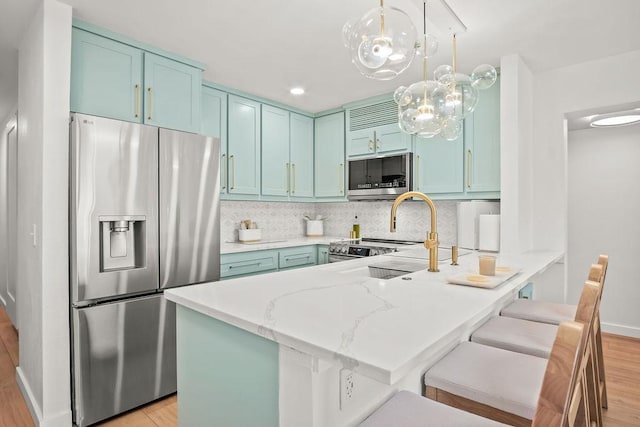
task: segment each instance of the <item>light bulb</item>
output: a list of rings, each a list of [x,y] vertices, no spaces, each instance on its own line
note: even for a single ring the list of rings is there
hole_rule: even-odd
[[[416,117],[416,121],[423,122],[427,120],[433,119],[434,115],[434,108],[432,104],[426,101],[417,109],[418,113]]]
[[[392,54],[393,50],[393,43],[389,37],[382,36],[376,38],[373,40],[372,51],[373,55],[386,59]]]

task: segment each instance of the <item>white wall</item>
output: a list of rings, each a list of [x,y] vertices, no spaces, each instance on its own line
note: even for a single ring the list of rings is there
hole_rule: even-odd
[[[589,129],[569,132],[568,139],[568,301],[577,304],[588,269],[600,253],[608,254],[611,260],[601,306],[601,317],[603,328],[616,333],[640,337],[640,311],[637,306],[640,296],[640,287],[637,282],[637,257],[640,252],[640,221],[636,218],[640,208],[640,195],[637,188],[640,177],[638,162],[640,158],[640,125],[608,129]]]
[[[600,107],[637,102],[640,98],[640,80],[637,76],[640,65],[640,50],[552,70],[534,75],[533,138],[531,142],[531,157],[533,166],[532,183],[533,218],[532,229],[533,249],[553,249],[567,251],[567,135],[565,114]],[[555,273],[553,278],[546,283],[536,283],[536,295],[550,300],[565,301],[568,295],[566,269],[563,275]],[[527,159],[520,159],[520,163],[527,168]],[[503,182],[514,177],[503,176]]]
[[[533,142],[533,76],[526,63],[516,54],[501,58],[501,80],[500,119],[501,155],[501,252],[519,252],[532,249],[532,172],[531,153]]]
[[[19,56],[19,107],[18,222],[18,312],[20,328],[20,359],[17,371],[19,384],[37,424],[45,426],[67,426],[71,424],[68,299],[68,122],[70,84],[71,8],[54,0],[43,0],[22,39]]]

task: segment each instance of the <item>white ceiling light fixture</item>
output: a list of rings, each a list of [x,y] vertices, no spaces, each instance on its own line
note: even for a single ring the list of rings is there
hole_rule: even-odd
[[[633,124],[640,123],[640,114],[628,114],[618,116],[608,117],[597,119],[591,122],[590,125],[592,127],[613,127],[629,125]]]
[[[290,93],[293,95],[300,96],[298,95],[303,95],[305,92],[304,88],[300,87],[294,87],[290,89]]]
[[[352,20],[346,23],[343,28],[343,43],[350,51],[352,62],[361,74],[368,78],[379,80],[391,80],[407,69],[415,57],[418,46],[418,39],[416,29],[408,15],[403,11],[394,7],[384,7],[384,0],[380,0],[380,6],[371,10],[359,19]]]

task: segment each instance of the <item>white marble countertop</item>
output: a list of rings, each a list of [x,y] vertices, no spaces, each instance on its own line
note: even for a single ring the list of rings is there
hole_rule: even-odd
[[[331,242],[349,240],[347,237],[323,236],[321,237],[304,237],[284,239],[262,240],[262,241],[246,243],[236,242],[221,242],[220,253],[225,254],[274,249],[310,245],[317,245],[315,244],[327,245]]]
[[[395,260],[422,262],[419,258],[398,258],[401,254],[372,257],[256,276],[190,286],[164,291],[169,300],[315,357],[344,366],[387,384],[393,384],[417,367],[432,363],[464,338],[486,318],[509,302],[533,275],[544,270],[563,256],[562,252],[531,252],[512,256],[498,254],[498,265],[522,269],[520,273],[494,289],[486,289],[447,284],[446,277],[462,271],[477,272],[478,257],[476,252],[459,257],[460,266],[451,266],[448,261],[440,264],[440,273],[431,273],[423,270],[400,277],[388,280],[368,277],[368,265]]]

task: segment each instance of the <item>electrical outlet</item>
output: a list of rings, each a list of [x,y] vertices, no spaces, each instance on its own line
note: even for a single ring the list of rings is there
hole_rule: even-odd
[[[348,404],[354,398],[355,386],[355,380],[353,371],[346,369],[341,369],[340,374],[340,409],[344,409]]]

